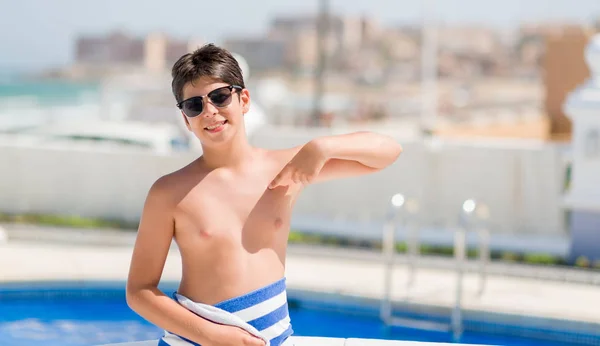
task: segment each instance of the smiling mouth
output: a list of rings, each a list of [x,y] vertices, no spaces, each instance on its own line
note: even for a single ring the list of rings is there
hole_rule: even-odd
[[[221,130],[226,123],[227,125],[228,121],[226,120],[219,122],[212,125],[204,128],[206,130],[210,132],[213,132]]]

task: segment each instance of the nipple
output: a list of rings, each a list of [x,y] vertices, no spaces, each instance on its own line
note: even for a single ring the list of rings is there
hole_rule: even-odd
[[[283,221],[281,217],[277,217],[274,222],[274,227],[277,229],[281,228],[283,224]]]

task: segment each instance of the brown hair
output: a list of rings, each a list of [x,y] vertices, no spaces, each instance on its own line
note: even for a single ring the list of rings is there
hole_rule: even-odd
[[[229,51],[213,44],[207,44],[190,53],[187,53],[177,60],[172,69],[172,91],[177,102],[181,102],[183,97],[183,88],[187,83],[191,83],[202,77],[209,77],[214,78],[228,84],[235,85],[245,88],[242,72],[240,67],[237,61]]]

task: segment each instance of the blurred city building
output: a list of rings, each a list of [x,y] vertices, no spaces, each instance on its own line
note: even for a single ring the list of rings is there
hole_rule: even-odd
[[[314,111],[315,75],[319,67],[319,41],[323,39],[325,63],[323,100],[321,106],[320,124],[325,127],[343,123],[359,126],[366,123],[409,124],[417,129],[425,102],[422,96],[423,34],[420,24],[386,25],[369,16],[350,16],[331,13],[327,16],[326,30],[318,29],[319,14],[275,16],[263,35],[230,36],[217,43],[240,55],[253,72],[249,82],[258,100],[263,102],[270,122],[297,126],[308,124]],[[434,107],[436,122],[433,132],[441,137],[502,137],[569,141],[571,125],[561,108],[567,93],[590,75],[582,55],[589,38],[600,26],[598,21],[591,26],[553,23],[523,23],[512,32],[482,25],[462,25],[436,24],[436,71]],[[152,108],[140,103],[131,107],[131,119],[156,122],[172,100],[168,88],[157,87],[167,80],[170,67],[182,55],[202,45],[204,41],[197,38],[176,38],[163,33],[153,33],[139,37],[116,31],[103,36],[80,36],[75,43],[75,64],[64,71],[54,71],[53,75],[77,79],[124,79],[124,75],[152,75],[161,76],[154,84]],[[139,100],[148,100],[148,94],[136,93]],[[294,94],[294,99],[283,102],[282,97]]]
[[[104,36],[83,36],[76,39],[76,46],[75,61],[77,65],[123,65],[127,66],[136,65],[140,65],[144,66],[150,70],[162,70],[173,64],[178,58],[189,51],[192,40],[183,40],[170,37],[162,33],[153,33],[142,38],[129,35],[123,32],[116,31]]]

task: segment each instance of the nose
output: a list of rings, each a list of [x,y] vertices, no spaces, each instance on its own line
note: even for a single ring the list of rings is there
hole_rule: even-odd
[[[215,116],[218,112],[218,110],[211,102],[207,102],[205,103],[204,116],[206,118],[211,118]]]

